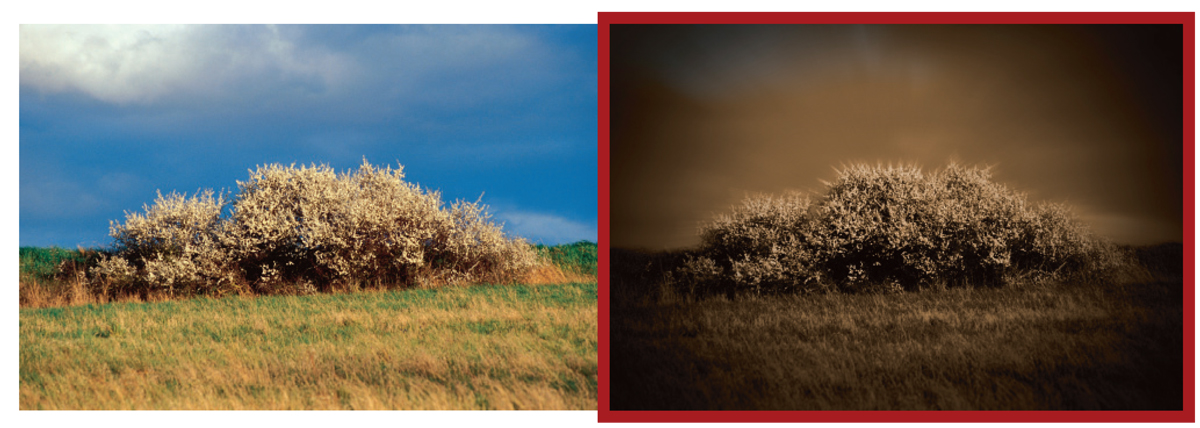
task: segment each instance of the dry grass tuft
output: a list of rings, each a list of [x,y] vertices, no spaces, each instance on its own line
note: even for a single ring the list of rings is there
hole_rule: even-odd
[[[544,263],[526,271],[523,275],[519,277],[518,282],[524,284],[538,285],[543,284],[556,284],[578,282],[592,282],[596,281],[596,276],[571,270],[567,270],[560,266],[549,263]]]

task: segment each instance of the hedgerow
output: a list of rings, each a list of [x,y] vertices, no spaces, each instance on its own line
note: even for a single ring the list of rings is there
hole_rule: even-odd
[[[746,198],[741,205],[701,226],[701,246],[674,275],[672,279],[713,291],[787,292],[792,291],[895,291],[967,285],[994,286],[1086,276],[1095,280],[1121,262],[1112,245],[1090,233],[1085,225],[1062,203],[1030,203],[1026,196],[991,180],[990,169],[953,164],[929,174],[915,166],[849,165],[837,171],[837,179],[825,183],[825,193],[814,199],[798,193],[781,196],[757,195]]]
[[[478,202],[456,201],[446,207],[439,193],[404,181],[403,168],[377,168],[364,161],[357,171],[338,173],[326,165],[300,166],[265,165],[251,171],[249,181],[239,181],[235,198],[205,190],[190,197],[176,193],[161,195],[141,213],[127,213],[124,223],[114,221],[109,225],[114,247],[88,272],[91,284],[102,291],[192,293],[308,291],[338,287],[413,285],[482,281],[507,282],[537,263],[537,255],[525,240],[506,236],[499,225],[492,222],[485,206]]]

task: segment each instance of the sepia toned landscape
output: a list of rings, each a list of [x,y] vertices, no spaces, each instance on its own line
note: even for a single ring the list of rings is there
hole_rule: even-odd
[[[854,410],[1105,409],[1169,410],[1182,408],[1182,245],[1118,246],[1092,236],[1057,205],[1026,206],[1022,197],[986,181],[985,171],[952,165],[929,178],[913,168],[859,166],[846,168],[814,207],[803,197],[756,196],[702,228],[700,249],[670,252],[612,249],[612,408],[626,410]]]
[[[1184,272],[1182,173],[1181,25],[757,25],[611,25],[612,124],[610,382],[611,410],[1183,410],[1185,389],[1184,300],[1192,296]]]

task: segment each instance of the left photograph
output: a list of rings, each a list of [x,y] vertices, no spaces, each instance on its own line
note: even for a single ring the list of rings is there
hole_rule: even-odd
[[[580,25],[20,25],[19,409],[23,410],[597,410],[597,191],[597,26]]]

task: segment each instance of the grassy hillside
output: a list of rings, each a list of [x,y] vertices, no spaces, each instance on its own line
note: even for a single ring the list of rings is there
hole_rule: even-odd
[[[451,287],[429,290],[401,290],[305,296],[226,297],[152,303],[120,303],[20,310],[20,409],[596,409],[597,373],[597,287],[594,282],[573,284]]]
[[[853,294],[705,296],[662,285],[661,276],[684,258],[679,254],[614,250],[612,260],[611,367],[611,405],[614,410],[772,409],[777,410],[914,410],[959,409],[965,410],[1070,409],[1155,410],[1182,409],[1183,321],[1182,247],[1177,244],[1137,249],[1142,281],[1118,283],[1065,283],[1020,287],[972,287],[894,294]]]

